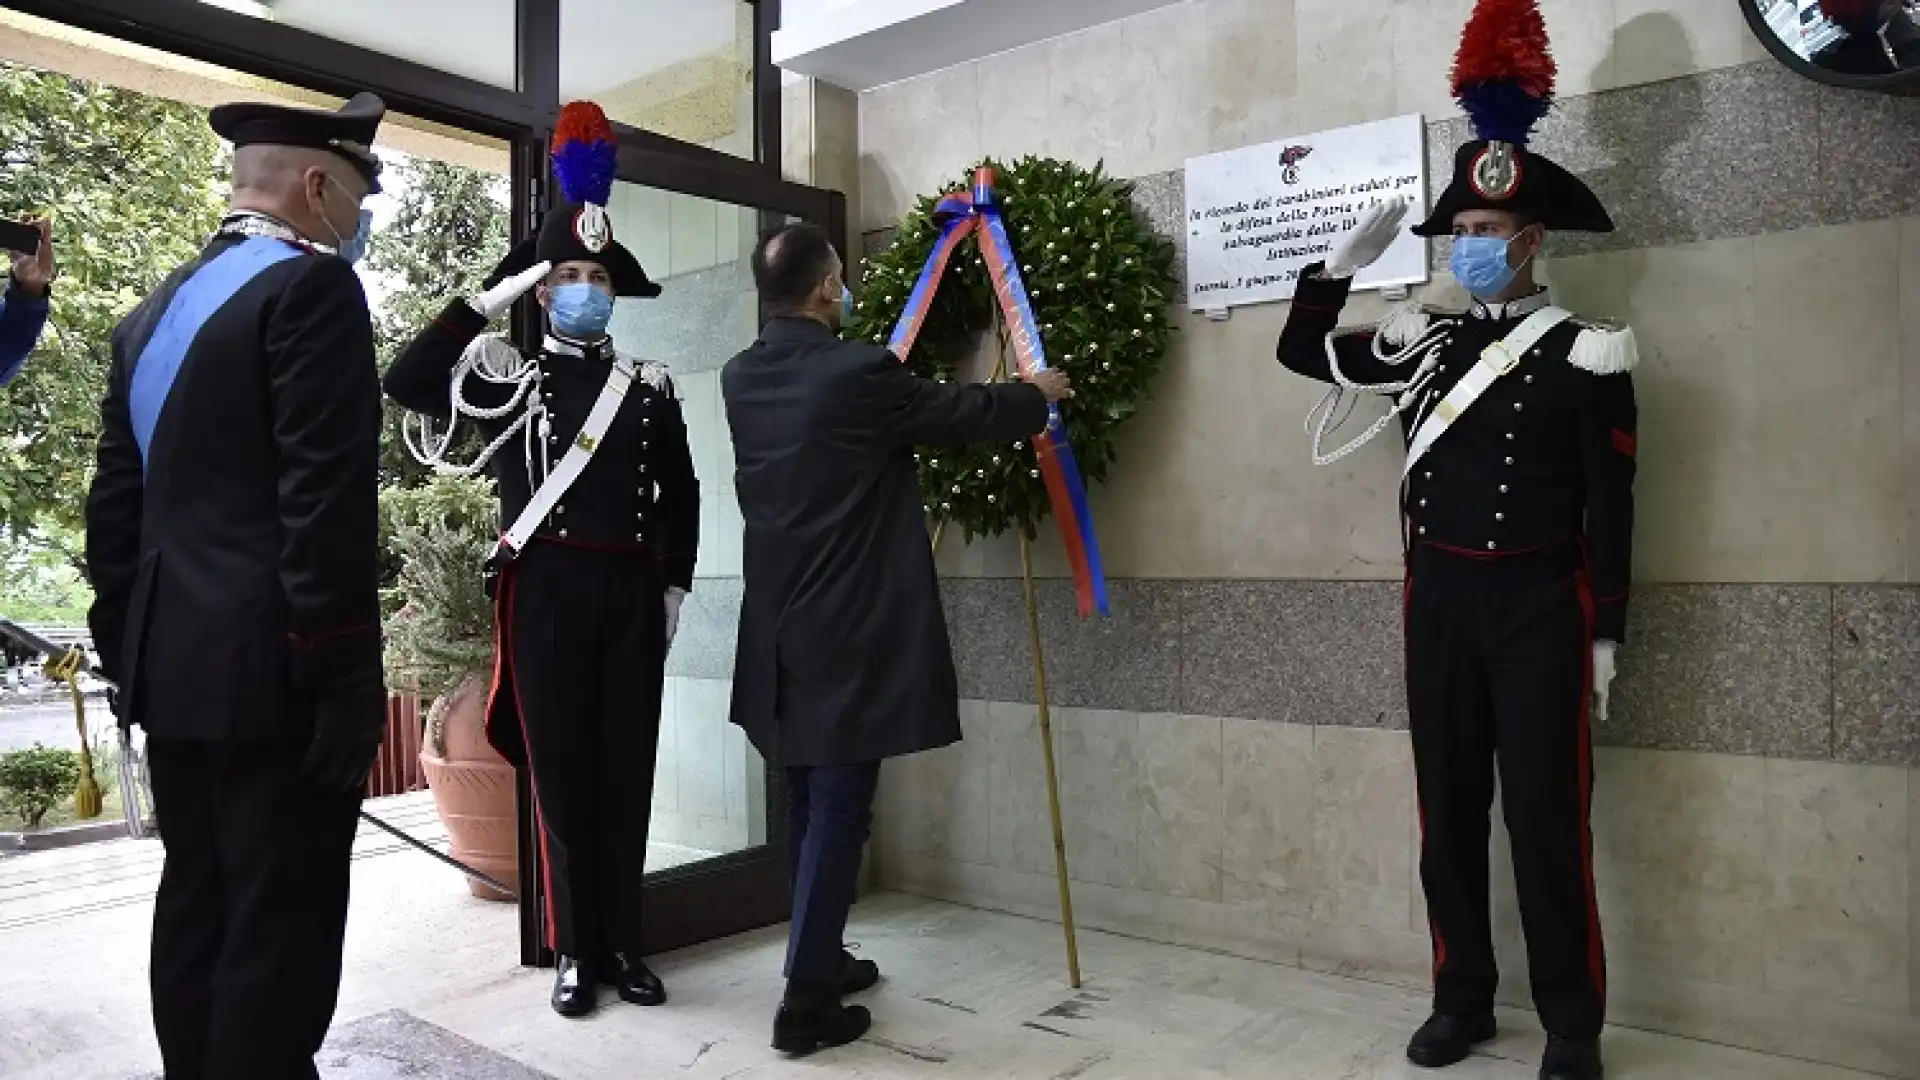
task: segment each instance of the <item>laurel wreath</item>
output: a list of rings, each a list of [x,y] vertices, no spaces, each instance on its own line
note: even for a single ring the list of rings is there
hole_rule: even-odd
[[[1103,483],[1115,456],[1114,434],[1148,400],[1150,386],[1163,365],[1172,334],[1168,311],[1175,288],[1173,244],[1144,223],[1131,200],[1134,185],[1062,160],[1026,157],[1009,164],[986,159],[994,169],[1008,234],[1029,295],[1048,361],[1071,376],[1076,396],[1061,408],[1070,441],[1088,486]],[[921,449],[917,454],[923,499],[930,523],[957,525],[968,540],[1017,528],[1030,539],[1051,509],[1031,445],[1018,442]],[[1015,367],[989,277],[975,241],[959,247],[936,293],[909,359],[915,373],[949,383],[959,378],[962,364],[976,354],[983,334],[993,334],[998,358],[993,379],[1009,378]],[[859,301],[845,331],[849,339],[887,342],[940,234],[931,216],[939,195],[924,195],[888,245],[868,261]],[[969,187],[971,168],[945,192]]]

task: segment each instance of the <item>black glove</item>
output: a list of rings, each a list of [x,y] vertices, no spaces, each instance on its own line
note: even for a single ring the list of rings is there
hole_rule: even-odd
[[[317,709],[313,740],[303,762],[303,770],[317,787],[330,792],[353,792],[364,788],[380,749],[386,725],[387,697],[384,687],[377,684],[368,687],[345,688],[330,692],[321,698]]]

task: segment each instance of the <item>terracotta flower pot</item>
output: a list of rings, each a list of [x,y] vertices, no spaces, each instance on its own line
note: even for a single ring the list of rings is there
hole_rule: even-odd
[[[474,676],[435,702],[430,710],[419,759],[440,816],[449,831],[453,857],[511,886],[517,882],[518,852],[514,769],[490,746],[485,733],[487,686],[484,677]],[[515,900],[470,877],[467,884],[474,897],[502,902]]]

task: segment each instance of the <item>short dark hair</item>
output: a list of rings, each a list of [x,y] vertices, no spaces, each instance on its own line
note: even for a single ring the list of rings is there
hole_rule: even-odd
[[[815,224],[802,222],[782,225],[764,233],[752,257],[754,279],[763,302],[775,313],[786,313],[804,307],[809,297],[825,279],[832,268],[835,252],[828,231]]]

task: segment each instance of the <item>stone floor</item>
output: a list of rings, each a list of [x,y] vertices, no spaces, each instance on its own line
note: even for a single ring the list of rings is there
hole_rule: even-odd
[[[1371,1080],[1420,1076],[1400,1056],[1405,1035],[1421,1018],[1423,1000],[1397,988],[1100,934],[1081,935],[1085,988],[1067,988],[1058,926],[893,894],[862,903],[850,935],[888,974],[868,1000],[879,1021],[868,1041],[802,1061],[785,1061],[766,1048],[783,938],[777,927],[657,959],[674,999],[662,1010],[642,1010],[613,1001],[592,1021],[564,1022],[545,1009],[547,976],[516,967],[512,908],[469,898],[457,874],[377,833],[367,833],[358,848],[345,982],[337,1024],[319,1063],[327,1080],[498,1080],[670,1076],[707,1080],[837,1077],[941,1077],[961,1080],[1144,1080],[1225,1078]],[[144,960],[158,850],[151,842],[127,842],[24,856],[0,863],[0,1080],[117,1080],[152,1075],[159,1065],[148,1025]],[[1621,1029],[1608,1033],[1609,1075],[1617,1080],[1844,1080],[1861,1074]],[[1530,1013],[1503,1015],[1506,1033],[1482,1054],[1444,1074],[1452,1080],[1530,1080],[1541,1042]],[[398,807],[390,815],[430,829]]]

